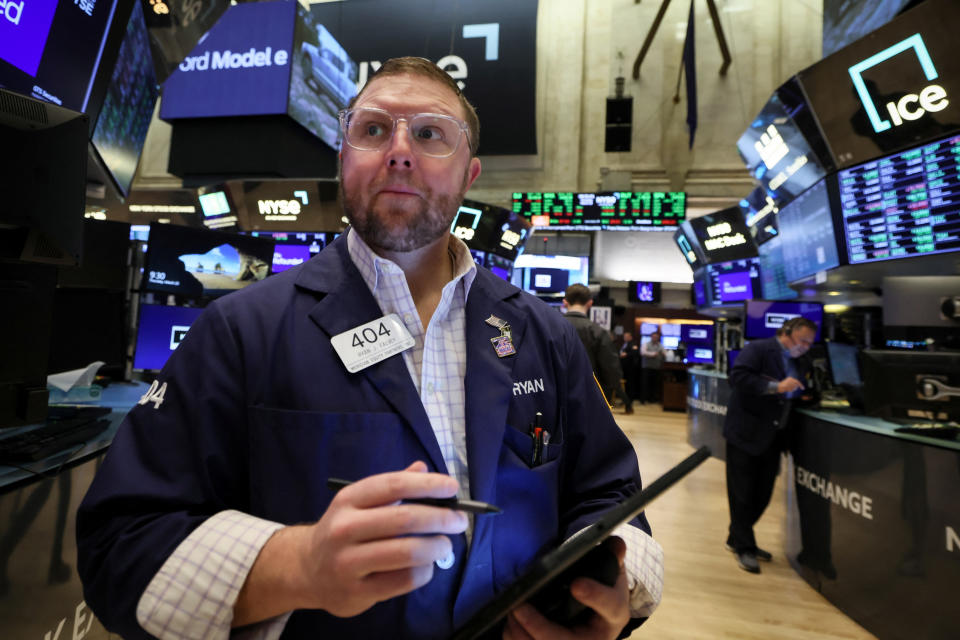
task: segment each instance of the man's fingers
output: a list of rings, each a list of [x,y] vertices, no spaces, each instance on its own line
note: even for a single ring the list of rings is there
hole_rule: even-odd
[[[615,627],[624,625],[629,617],[629,611],[628,594],[625,568],[621,565],[618,579],[614,586],[610,587],[589,578],[577,578],[571,584],[571,595],[590,608],[609,625]]]
[[[367,509],[356,509],[330,525],[330,534],[332,538],[345,542],[363,542],[416,534],[458,534],[464,532],[469,522],[465,513],[446,508],[412,504],[401,504]]]
[[[429,583],[433,575],[433,563],[411,568],[372,574],[362,580],[365,593],[377,602],[403,595],[419,588]]]
[[[340,502],[346,501],[360,509],[392,504],[406,498],[428,497],[443,498],[455,496],[459,486],[453,477],[445,474],[424,472],[425,468],[418,471],[418,463],[414,463],[407,470],[374,475],[356,482],[338,492],[336,499]]]
[[[450,539],[445,536],[434,536],[424,537],[416,536],[383,540],[361,544],[345,550],[340,560],[342,566],[349,574],[360,577],[382,572],[388,572],[428,565],[449,556],[453,549]]]

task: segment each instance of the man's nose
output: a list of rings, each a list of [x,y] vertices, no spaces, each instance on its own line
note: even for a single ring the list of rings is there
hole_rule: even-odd
[[[390,167],[395,168],[412,168],[414,159],[414,155],[407,121],[398,119],[395,130],[388,146],[385,160]]]

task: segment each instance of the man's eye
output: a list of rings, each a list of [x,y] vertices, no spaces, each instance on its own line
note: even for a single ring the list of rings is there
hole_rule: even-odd
[[[421,140],[430,141],[442,140],[443,138],[442,132],[438,128],[424,127],[418,131],[417,135]]]
[[[364,131],[367,136],[374,137],[381,136],[384,132],[384,127],[377,123],[368,123],[365,127]]]

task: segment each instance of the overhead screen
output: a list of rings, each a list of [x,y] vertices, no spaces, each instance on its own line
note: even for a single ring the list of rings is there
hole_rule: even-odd
[[[786,202],[805,190],[824,176],[826,172],[823,164],[779,95],[775,93],[737,142],[737,149],[750,172],[770,195],[777,201]]]
[[[672,231],[686,219],[686,194],[682,192],[533,192],[524,193],[514,192],[512,208],[513,212],[530,220],[534,226],[561,229],[665,231]]]
[[[823,304],[816,302],[775,301],[758,300],[747,301],[745,305],[745,318],[744,337],[748,339],[760,339],[774,336],[783,323],[794,317],[804,317],[814,322],[817,326],[815,341],[819,342],[821,338],[821,330],[823,322]]]
[[[838,267],[840,263],[828,191],[827,180],[821,180],[782,208],[778,214],[785,276],[788,281],[796,281],[813,275],[819,272]]]
[[[960,4],[952,0],[926,0],[865,37],[854,42],[798,74],[838,167],[846,167],[938,137],[960,128],[960,56],[956,55],[956,25],[960,23]]]
[[[704,269],[703,281],[705,286],[705,305],[700,305],[698,300],[698,306],[709,306],[713,307],[734,305],[750,299],[761,297],[762,285],[758,258],[745,259],[716,264],[707,265]]]
[[[110,174],[120,194],[124,197],[128,196],[159,93],[150,50],[150,43],[141,4],[136,2],[130,17],[92,138],[94,148]]]
[[[127,19],[132,3],[121,0],[18,0],[7,0],[0,4],[0,87],[77,111],[87,112],[96,107],[98,74],[102,61],[111,64],[117,50],[107,45],[112,33],[111,26]]]
[[[840,171],[838,175],[843,231],[849,262],[855,264],[960,250],[960,135],[949,138]]]
[[[750,233],[739,207],[732,207],[692,219],[684,226],[692,231],[702,255],[707,263],[718,263],[755,257],[757,252]]]
[[[498,256],[513,262],[522,251],[530,233],[530,223],[522,217],[504,208],[476,201],[465,199],[451,225],[451,232],[466,243],[470,249]]]

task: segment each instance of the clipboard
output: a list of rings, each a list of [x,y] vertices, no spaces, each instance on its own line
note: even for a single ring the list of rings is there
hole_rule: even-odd
[[[481,608],[454,633],[451,640],[476,640],[510,612],[525,602],[556,577],[612,534],[615,528],[636,516],[653,500],[698,466],[711,455],[708,446],[703,446],[651,483],[644,489],[606,512],[599,520],[559,547],[535,560],[529,568],[488,603]]]

